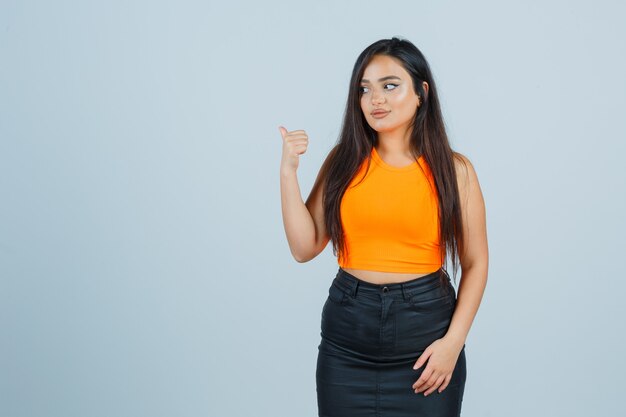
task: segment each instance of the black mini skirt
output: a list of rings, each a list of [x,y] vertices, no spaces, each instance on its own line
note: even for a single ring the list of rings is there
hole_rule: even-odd
[[[449,384],[441,393],[436,390],[426,397],[423,391],[416,394],[412,387],[427,365],[428,361],[415,371],[413,367],[419,356],[433,342],[446,334],[456,305],[456,294],[447,272],[443,269],[409,281],[380,285],[364,281],[340,268],[328,289],[328,296],[321,314],[321,341],[318,347],[316,381],[318,417],[449,417],[460,416],[466,373],[465,344],[461,351]],[[440,272],[445,274],[447,283],[443,286],[439,278]]]

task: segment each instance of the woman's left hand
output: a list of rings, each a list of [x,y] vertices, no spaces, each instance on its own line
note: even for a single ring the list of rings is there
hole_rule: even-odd
[[[460,353],[464,345],[444,337],[436,340],[426,348],[424,352],[420,355],[413,368],[418,370],[428,359],[428,364],[416,382],[412,386],[416,393],[427,390],[423,395],[427,396],[439,387],[440,394],[448,385]]]

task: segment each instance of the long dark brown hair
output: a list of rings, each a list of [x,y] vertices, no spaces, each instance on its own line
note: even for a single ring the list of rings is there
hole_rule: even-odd
[[[375,55],[384,55],[392,57],[399,61],[411,76],[415,92],[419,95],[421,104],[417,110],[412,125],[412,131],[410,139],[410,150],[416,161],[422,154],[432,173],[437,190],[439,210],[439,222],[441,265],[446,264],[447,254],[452,253],[451,259],[455,284],[459,264],[458,259],[463,250],[463,231],[456,171],[453,156],[463,161],[451,148],[446,133],[436,86],[427,60],[419,49],[409,41],[395,37],[377,41],[369,46],[359,55],[353,68],[341,131],[337,142],[329,153],[324,169],[324,191],[322,200],[325,218],[325,226],[332,243],[334,255],[343,257],[347,252],[341,220],[340,209],[341,200],[348,185],[365,159],[369,168],[372,147],[376,147],[378,141],[377,132],[368,125],[360,106],[360,81],[367,65]],[[446,287],[449,276],[446,270],[442,267],[440,277],[442,284]],[[428,92],[424,91],[423,80],[428,83]]]

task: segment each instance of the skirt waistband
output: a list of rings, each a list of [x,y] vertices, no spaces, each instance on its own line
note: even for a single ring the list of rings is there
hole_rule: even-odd
[[[406,298],[414,294],[431,290],[435,287],[441,285],[439,277],[443,273],[447,278],[448,282],[452,283],[446,270],[442,267],[433,272],[423,276],[403,282],[381,284],[377,284],[362,280],[339,267],[339,269],[334,280],[334,285],[338,286],[353,297],[356,296],[357,292],[367,296],[375,297],[379,294],[384,294],[390,296],[395,296],[399,295]]]

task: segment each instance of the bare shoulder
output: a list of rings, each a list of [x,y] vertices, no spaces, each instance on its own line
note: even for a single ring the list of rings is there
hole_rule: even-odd
[[[467,156],[459,152],[454,152],[453,150],[453,159],[455,164],[455,168],[458,172],[460,171],[466,174],[468,173],[470,169],[473,169],[473,166],[471,162]]]
[[[458,152],[453,152],[453,158],[455,166],[456,176],[460,194],[465,195],[469,191],[469,187],[473,184],[478,184],[477,174],[472,163],[469,158],[465,155]]]

